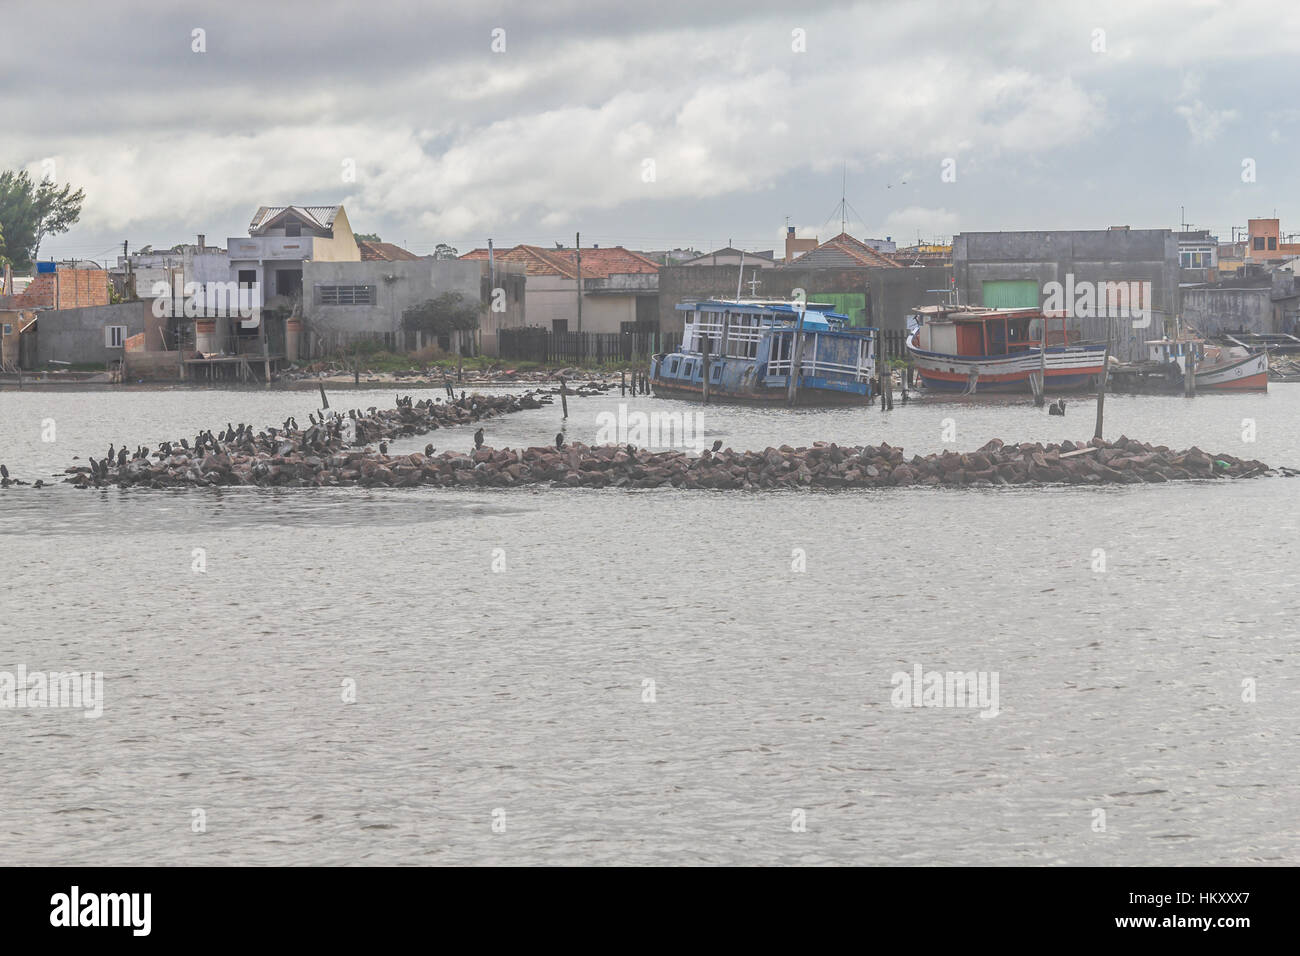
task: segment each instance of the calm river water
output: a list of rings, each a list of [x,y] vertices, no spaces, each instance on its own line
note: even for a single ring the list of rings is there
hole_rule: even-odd
[[[103,672],[102,717],[88,720],[79,709],[1,708],[0,864],[425,863],[1300,864],[1300,755],[1295,644],[1300,602],[1295,480],[1279,479],[1124,487],[775,493],[529,489],[77,491],[67,486],[0,490],[0,549],[4,568],[0,670]],[[49,480],[78,458],[244,421],[263,426],[315,408],[312,392],[121,391],[0,392],[0,459],[17,478]],[[1091,436],[1093,403],[1078,398],[1061,420],[1023,403],[914,403],[891,412],[702,410],[705,435],[738,449],[825,441],[903,444],[909,453],[974,449],[989,439],[1057,441]],[[1109,397],[1106,433],[1300,467],[1300,385],[1274,385],[1267,396]],[[554,406],[485,423],[490,446],[596,439],[600,411],[698,410],[695,406],[614,394]],[[917,669],[997,677],[997,716],[969,707],[894,707],[894,675]],[[394,444],[393,450],[471,447],[471,429],[460,428]],[[334,394],[334,406],[393,405],[387,390]]]

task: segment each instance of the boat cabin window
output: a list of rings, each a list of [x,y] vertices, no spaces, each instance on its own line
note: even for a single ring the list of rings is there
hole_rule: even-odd
[[[675,376],[677,372],[680,362],[681,361],[677,359],[673,359],[671,363],[669,373]]]
[[[693,365],[693,361],[687,361],[684,365],[683,376],[688,379],[692,378]]]
[[[710,369],[710,376],[711,380],[716,381],[720,380],[722,369],[722,365],[712,365]]]

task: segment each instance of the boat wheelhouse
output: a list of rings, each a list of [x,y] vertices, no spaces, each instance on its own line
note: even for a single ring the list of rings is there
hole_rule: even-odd
[[[998,392],[1031,390],[1030,377],[1042,373],[1045,391],[1068,391],[1093,387],[1104,366],[1105,345],[1082,342],[1064,313],[1044,312],[1037,308],[997,309],[970,306],[940,305],[914,309],[915,330],[906,342],[922,382],[931,389],[965,392],[983,391]]]
[[[707,366],[709,400],[743,403],[818,405],[859,404],[871,402],[875,369],[876,328],[849,327],[847,316],[834,312],[829,304],[792,302],[781,300],[714,299],[677,305],[676,309],[687,313],[682,344],[676,352],[654,355],[651,364],[651,383],[656,397],[703,398]]]
[[[1252,353],[1240,347],[1222,348],[1190,335],[1175,339],[1163,338],[1146,342],[1149,360],[1162,365],[1176,366],[1180,372],[1185,374],[1188,357],[1192,359],[1196,390],[1227,390],[1232,391],[1267,390],[1269,365],[1266,351]]]

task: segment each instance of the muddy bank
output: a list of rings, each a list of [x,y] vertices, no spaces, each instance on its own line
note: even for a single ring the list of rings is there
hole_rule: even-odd
[[[480,447],[475,450],[388,456],[383,439],[428,430],[429,410],[406,407],[368,416],[365,447],[347,447],[336,437],[320,434],[320,426],[284,437],[276,448],[252,447],[238,441],[197,453],[173,450],[156,461],[136,459],[100,474],[85,468],[69,469],[70,481],[82,487],[107,484],[149,486],[411,487],[416,485],[507,487],[545,483],[566,487],[727,489],[854,488],[917,486],[972,487],[1037,484],[1131,484],[1298,474],[1290,469],[1273,469],[1258,461],[1191,449],[1175,450],[1122,438],[1111,443],[1006,444],[996,438],[975,452],[906,457],[903,449],[886,445],[849,447],[819,442],[810,448],[770,447],[760,452],[706,451],[697,457],[678,451],[654,452],[629,446],[560,444],[519,449]],[[439,415],[487,415],[486,401],[477,409],[442,410]]]

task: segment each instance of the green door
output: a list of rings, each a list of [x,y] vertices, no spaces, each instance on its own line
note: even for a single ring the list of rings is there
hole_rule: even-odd
[[[983,305],[988,308],[1036,308],[1039,304],[1039,291],[1037,282],[1033,280],[995,280],[982,282]]]

